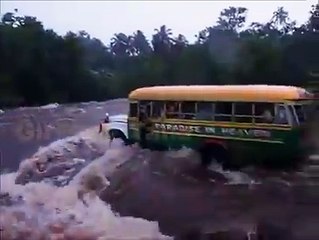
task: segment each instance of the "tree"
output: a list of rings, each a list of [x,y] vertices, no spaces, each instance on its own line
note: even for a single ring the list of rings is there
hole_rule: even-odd
[[[133,35],[132,46],[134,49],[134,55],[145,55],[143,56],[149,55],[152,51],[151,47],[150,47],[149,43],[146,38],[142,31],[138,30],[137,31],[137,32]]]
[[[3,14],[0,26],[0,108],[7,106],[44,104],[50,102],[73,102],[124,97],[132,90],[139,87],[154,85],[193,84],[243,84],[250,83],[283,84],[304,86],[312,77],[309,73],[318,72],[319,38],[317,24],[319,6],[312,6],[308,21],[297,27],[286,11],[281,7],[276,10],[266,23],[252,23],[248,28],[243,29],[248,9],[231,7],[222,11],[215,26],[207,26],[197,34],[196,43],[189,43],[183,34],[173,35],[171,30],[165,24],[155,30],[150,43],[140,29],[131,35],[116,33],[108,46],[85,31],[76,33],[68,32],[64,37],[51,30],[46,30],[37,18],[30,16],[20,16],[17,10]]]
[[[289,15],[287,11],[285,11],[283,7],[279,7],[274,13],[273,11],[273,15],[269,23],[269,27],[270,26],[281,34],[281,35],[290,33],[294,30],[296,23],[296,21],[291,21],[289,17]]]
[[[240,7],[237,8],[233,7],[229,7],[228,9],[224,9],[220,14],[218,18],[217,24],[216,28],[223,30],[229,30],[227,31],[237,32],[243,27],[246,20],[247,10],[246,8]]]
[[[134,51],[132,47],[132,42],[133,38],[130,36],[128,36],[123,33],[118,33],[117,35],[116,33],[112,39],[111,46],[111,50],[113,54],[123,57],[128,56],[134,53]]]
[[[173,43],[171,47],[172,49],[172,53],[175,57],[179,56],[186,47],[187,47],[188,43],[188,42],[185,36],[181,34],[178,34],[178,36],[172,40]]]
[[[280,71],[281,67],[281,60],[280,49],[269,39],[258,39],[250,39],[244,42],[241,46],[237,54],[237,60],[234,69],[233,73],[239,83],[244,84],[274,84],[278,83],[282,80]]]
[[[319,4],[315,5],[312,5],[312,8],[310,12],[311,15],[309,23],[310,27],[310,30],[315,31],[319,31]]]
[[[155,29],[156,33],[154,34],[152,38],[152,42],[154,53],[159,55],[166,56],[168,55],[171,47],[172,41],[173,40],[171,36],[172,36],[172,31],[164,25],[163,25],[159,28],[161,29]]]
[[[80,31],[77,37],[80,44],[83,49],[84,53],[84,60],[88,68],[94,72],[92,73],[107,75],[114,67],[114,65],[112,59],[112,55],[109,50],[99,39],[93,38],[87,33],[84,31]]]

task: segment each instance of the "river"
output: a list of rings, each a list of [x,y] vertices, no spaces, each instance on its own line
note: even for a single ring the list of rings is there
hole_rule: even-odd
[[[126,100],[121,99],[99,103],[95,102],[64,105],[51,104],[47,106],[9,110],[1,114],[0,136],[1,162],[1,214],[0,221],[3,239],[47,239],[48,234],[53,239],[173,239],[199,239],[198,232],[209,234],[217,239],[253,239],[262,234],[264,239],[315,240],[319,239],[318,222],[319,211],[318,204],[318,188],[301,186],[290,173],[254,173],[250,170],[243,172],[235,172],[223,171],[216,163],[207,172],[196,167],[199,159],[196,153],[189,149],[167,152],[153,152],[134,146],[124,147],[119,140],[110,144],[106,136],[97,135],[97,123],[104,117],[105,111],[111,114],[126,113],[128,109]]]

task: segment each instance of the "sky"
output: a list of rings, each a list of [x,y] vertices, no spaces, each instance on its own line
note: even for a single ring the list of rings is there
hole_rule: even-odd
[[[204,28],[215,24],[221,10],[230,6],[238,7],[239,6],[248,8],[248,13],[247,22],[267,22],[271,17],[273,12],[280,6],[289,12],[290,17],[299,24],[304,23],[308,18],[311,5],[318,3],[318,0],[297,0],[291,1],[285,0],[251,1],[216,1],[212,0],[208,1],[161,1],[157,0],[149,1],[112,1],[108,0],[92,1],[39,1],[27,1],[0,0],[0,8],[1,14],[8,12],[12,12],[16,7],[21,15],[27,15],[36,17],[43,23],[45,28],[52,29],[59,34],[62,35],[69,31],[77,32],[81,30],[85,30],[93,37],[100,39],[103,43],[108,44],[115,33],[122,32],[126,34],[131,34],[137,30],[142,30],[149,40],[156,29],[165,24],[168,28],[172,29],[173,34],[176,36],[181,33],[192,43],[195,39],[194,35]]]

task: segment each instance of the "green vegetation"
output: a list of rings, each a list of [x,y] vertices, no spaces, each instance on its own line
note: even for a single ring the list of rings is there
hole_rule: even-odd
[[[312,72],[319,72],[319,46],[319,33],[315,31],[319,28],[319,6],[313,6],[310,12],[308,21],[300,26],[290,19],[287,12],[282,8],[278,8],[267,23],[253,23],[247,28],[243,28],[247,14],[247,9],[231,7],[222,11],[215,26],[208,27],[197,34],[197,41],[190,45],[182,34],[173,37],[172,30],[163,25],[156,30],[150,42],[139,29],[132,36],[121,33],[115,34],[109,46],[105,46],[100,40],[91,37],[84,30],[76,34],[71,32],[59,37],[53,30],[46,30],[40,21],[34,17],[26,16],[19,16],[17,12],[3,14],[0,26],[0,107],[11,107],[19,105],[32,105],[45,104],[49,102],[73,102],[95,100],[103,100],[120,97],[126,97],[129,91],[138,87],[153,85],[194,84],[245,84],[249,83],[264,84],[284,84],[304,86],[309,80],[314,80]]]

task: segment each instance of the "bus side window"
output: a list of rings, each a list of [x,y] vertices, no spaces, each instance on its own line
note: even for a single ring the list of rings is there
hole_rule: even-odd
[[[255,103],[254,106],[254,119],[255,123],[273,123],[274,119],[275,112],[274,109],[274,104],[272,103]]]
[[[144,111],[144,112],[148,118],[149,116],[150,118],[151,112],[151,104],[153,104],[149,101],[140,101],[139,106],[140,111]]]
[[[180,113],[180,106],[179,102],[171,101],[172,102],[167,102],[166,105],[166,118],[178,118]]]
[[[201,120],[213,120],[214,118],[213,104],[210,102],[198,102],[197,105],[197,110],[196,119]]]
[[[164,102],[158,101],[153,101],[152,104],[152,110],[151,117],[154,118],[161,118],[164,114]]]
[[[181,113],[180,118],[187,119],[194,119],[196,111],[196,104],[197,103],[193,102],[186,101],[181,103]]]
[[[252,119],[253,111],[253,104],[251,103],[241,102],[239,103],[234,103],[234,109],[235,121],[241,123],[252,123],[253,117]]]
[[[130,103],[129,110],[129,116],[132,117],[137,117],[138,113],[138,110],[137,103]]]
[[[274,123],[277,124],[289,124],[288,115],[287,110],[284,105],[277,105],[276,107],[276,111],[275,111],[276,113],[274,119]]]
[[[215,105],[215,121],[231,121],[232,117],[232,103],[230,102],[216,102]]]

